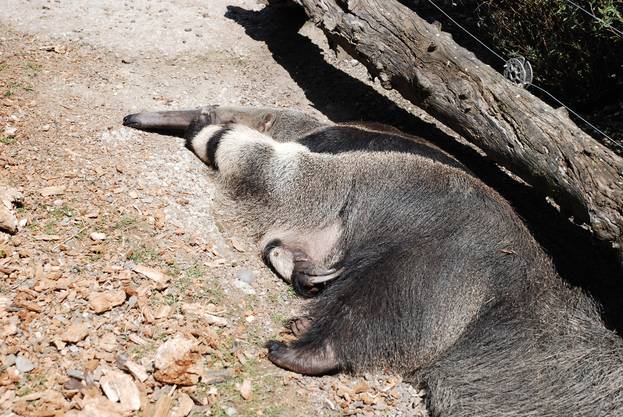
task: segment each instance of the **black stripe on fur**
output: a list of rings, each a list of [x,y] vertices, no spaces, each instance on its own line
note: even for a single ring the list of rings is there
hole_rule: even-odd
[[[216,152],[222,138],[226,134],[232,130],[232,126],[225,126],[214,133],[207,143],[206,156],[209,164],[214,170],[218,170],[218,164],[216,160]]]

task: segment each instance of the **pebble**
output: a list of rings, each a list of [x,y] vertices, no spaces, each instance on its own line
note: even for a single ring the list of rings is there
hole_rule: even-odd
[[[71,369],[67,371],[67,375],[70,377],[80,380],[84,380],[84,372],[76,369]]]
[[[33,362],[26,358],[22,356],[18,356],[15,361],[15,365],[17,369],[20,373],[27,373],[31,371],[35,368],[35,364]]]
[[[248,400],[252,399],[252,383],[250,379],[245,379],[242,384],[238,387],[238,389],[243,399]]]
[[[90,234],[90,236],[91,240],[96,241],[102,241],[106,239],[106,234],[99,232],[94,232]]]
[[[172,410],[171,417],[185,417],[191,413],[194,403],[190,396],[184,393],[180,393],[178,396],[178,403],[176,407]]]
[[[8,125],[6,125],[4,129],[4,134],[11,137],[14,136],[15,136],[17,129],[16,127]]]
[[[169,281],[170,277],[156,269],[152,268],[142,265],[135,265],[132,269],[136,272],[154,281],[161,287],[165,287]]]
[[[187,353],[197,344],[196,340],[187,338],[181,335],[176,335],[176,336],[168,340],[159,347],[156,352],[154,362],[156,369],[162,369],[166,368],[177,360],[181,359]]]
[[[248,284],[251,284],[255,279],[256,278],[254,272],[250,270],[244,270],[238,271],[237,278],[238,280],[244,282]]]
[[[237,415],[237,410],[233,407],[226,407],[224,410],[227,416],[232,417]]]
[[[122,353],[117,356],[116,360],[117,364],[121,369],[129,371],[133,376],[141,382],[143,382],[148,378],[148,374],[143,366],[129,359],[127,355]]]
[[[91,307],[95,313],[100,313],[108,311],[115,307],[125,303],[126,295],[123,289],[118,289],[105,292],[99,292],[91,294],[89,298],[89,303]]]
[[[234,286],[239,289],[243,292],[249,295],[252,295],[256,293],[255,289],[245,282],[240,280],[235,280],[233,283]]]
[[[140,394],[138,388],[130,376],[120,371],[113,370],[109,370],[100,378],[100,385],[106,396],[113,402],[118,402],[127,409],[133,411],[139,410],[141,405]]]
[[[76,343],[82,340],[87,336],[89,332],[89,328],[87,324],[82,322],[76,322],[67,327],[62,331],[61,336],[61,340],[72,343]]]
[[[103,349],[104,351],[108,352],[112,352],[116,350],[118,345],[116,338],[116,336],[112,333],[108,332],[101,336],[98,343],[99,347]]]

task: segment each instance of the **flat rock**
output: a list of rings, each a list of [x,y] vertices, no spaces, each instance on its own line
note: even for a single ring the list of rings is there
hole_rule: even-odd
[[[3,205],[0,205],[0,230],[11,234],[15,234],[18,229],[18,223],[17,219],[13,213],[7,208]]]
[[[173,363],[163,369],[158,369],[153,375],[155,380],[165,384],[184,386],[188,386],[197,384],[203,370],[201,364],[202,356],[196,352],[187,352],[184,356],[178,359]]]
[[[15,361],[15,365],[17,369],[20,373],[27,373],[31,371],[36,367],[34,363],[28,359],[23,356],[19,356],[18,355]]]
[[[6,125],[4,129],[4,134],[11,137],[14,137],[17,131],[17,128],[13,126],[9,125]]]
[[[11,207],[13,203],[22,203],[24,199],[23,193],[16,189],[11,187],[0,187],[0,201],[4,205],[9,208]]]
[[[142,265],[137,265],[132,269],[136,272],[152,280],[157,283],[161,287],[166,286],[170,278],[170,277],[158,270]]]
[[[98,346],[107,352],[112,352],[116,350],[118,346],[118,342],[117,342],[115,334],[111,332],[107,333],[106,333],[99,338],[99,341]]]
[[[113,308],[124,303],[126,298],[126,292],[122,289],[118,289],[105,292],[100,292],[92,294],[89,298],[89,303],[91,307],[95,313],[100,313],[111,310]]]
[[[171,417],[184,417],[190,414],[192,410],[194,403],[192,399],[187,394],[183,393],[178,393],[177,404],[174,408],[171,413]]]
[[[197,341],[193,338],[190,338],[179,334],[171,338],[161,345],[160,345],[155,354],[154,365],[156,369],[164,369],[175,363],[175,361],[180,360],[197,345]]]
[[[206,307],[201,304],[197,303],[184,303],[182,306],[182,310],[185,314],[189,314],[198,316],[204,320],[208,324],[215,325],[221,327],[225,327],[229,325],[229,321],[227,319],[211,313],[208,311]]]
[[[103,233],[101,232],[92,232],[90,235],[90,239],[94,241],[101,241],[105,240],[107,236]]]
[[[105,397],[101,396],[91,397],[93,396],[88,396],[81,401],[81,410],[78,411],[74,410],[66,414],[67,417],[123,417],[127,416],[127,410],[125,410],[121,404],[111,401]]]
[[[135,383],[129,375],[117,370],[107,370],[100,379],[100,385],[103,391],[109,400],[115,402],[119,402],[125,409],[133,411],[139,410],[141,405],[140,393]]]
[[[64,193],[66,188],[66,186],[48,186],[50,187],[45,187],[40,189],[39,192],[42,196],[47,196],[60,195]]]
[[[116,361],[118,365],[121,369],[129,371],[135,378],[141,382],[144,382],[148,377],[147,371],[146,371],[145,367],[129,359],[126,354],[122,354],[117,356]]]
[[[246,294],[251,295],[255,294],[256,292],[254,288],[249,284],[247,282],[243,281],[237,279],[233,281],[233,286],[234,286],[239,289]]]
[[[252,399],[252,384],[250,379],[245,379],[238,387],[239,392],[243,399],[248,400]]]
[[[255,279],[255,275],[253,271],[245,269],[238,272],[236,277],[238,280],[248,284],[251,284]]]
[[[87,324],[83,322],[77,322],[73,323],[62,331],[61,340],[67,342],[72,343],[76,343],[82,340],[87,336],[89,332],[89,328]]]

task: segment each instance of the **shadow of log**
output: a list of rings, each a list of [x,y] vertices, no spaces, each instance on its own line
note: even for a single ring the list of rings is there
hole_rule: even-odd
[[[471,148],[458,142],[431,124],[419,119],[403,109],[368,85],[354,78],[326,62],[320,48],[298,32],[308,18],[299,7],[267,7],[259,11],[252,11],[230,5],[225,16],[241,25],[252,39],[265,43],[277,63],[282,66],[302,89],[310,102],[321,112],[334,122],[359,120],[372,121],[393,125],[408,133],[423,137],[450,153],[466,165],[481,179],[509,201],[524,220],[538,241],[552,257],[561,276],[571,284],[582,287],[603,305],[602,315],[607,326],[623,336],[623,285],[621,261],[611,248],[593,238],[589,232],[571,223],[529,186],[515,181],[507,175],[493,162],[480,155]]]

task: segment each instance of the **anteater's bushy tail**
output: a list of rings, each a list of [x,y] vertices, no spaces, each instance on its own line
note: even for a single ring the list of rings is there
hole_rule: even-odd
[[[560,417],[577,416],[606,417],[623,416],[623,342],[619,336],[605,328],[592,301],[578,292],[567,289],[547,296],[548,301],[538,306],[539,314],[532,312],[529,317],[500,321],[498,311],[481,319],[488,322],[476,326],[429,368],[422,370],[418,375],[428,386],[431,410],[434,416],[471,417]]]

